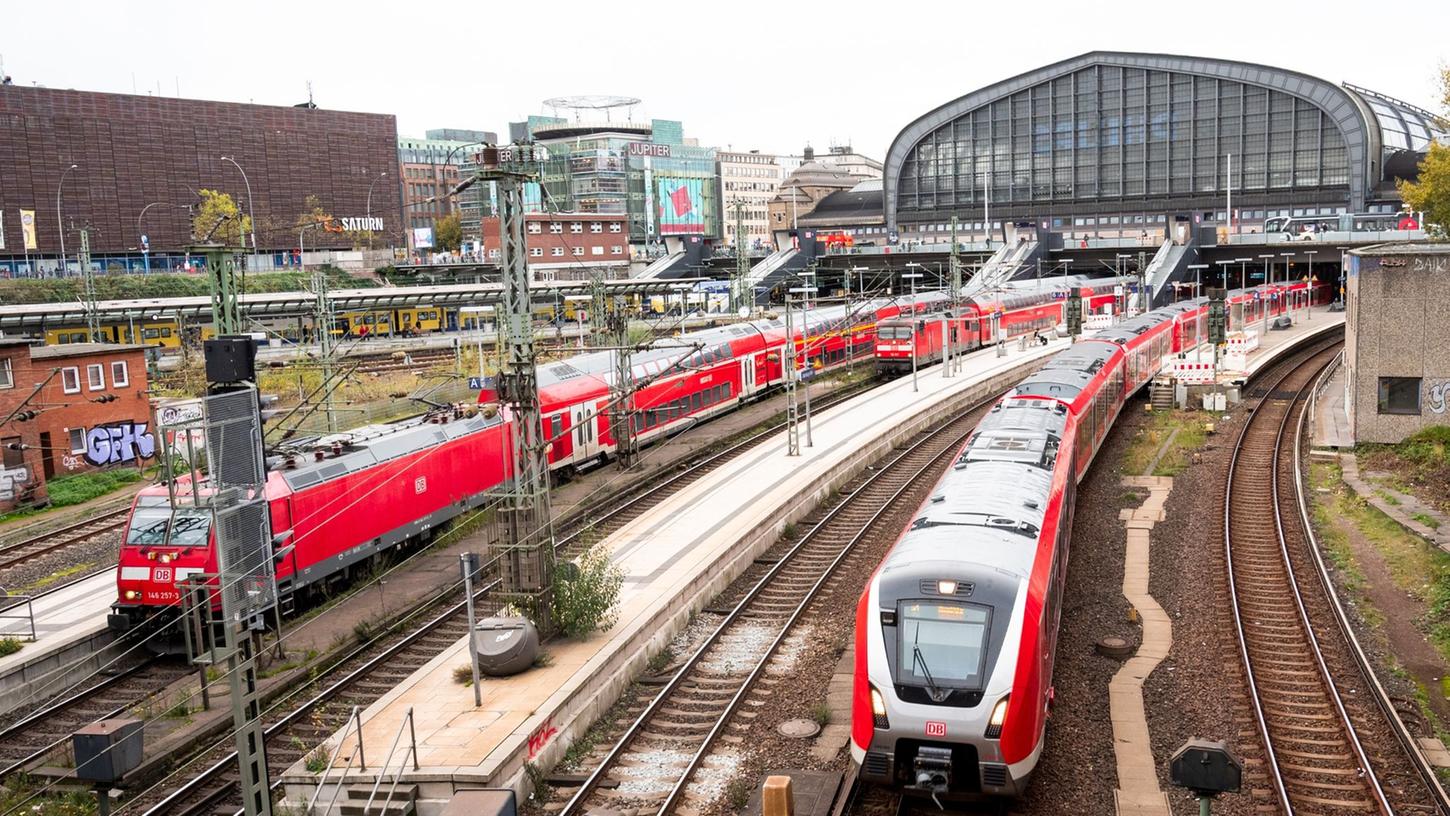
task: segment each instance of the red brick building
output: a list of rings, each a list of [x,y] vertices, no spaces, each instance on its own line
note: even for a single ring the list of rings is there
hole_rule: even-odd
[[[529,266],[536,280],[588,280],[595,269],[604,271],[606,280],[627,271],[630,260],[628,241],[627,215],[622,213],[528,213],[525,222],[525,239]],[[486,216],[482,221],[483,247],[488,261],[497,263],[499,256],[499,218]]]
[[[0,341],[0,417],[0,446],[4,455],[4,469],[0,473],[0,506],[35,503],[44,498],[44,482],[52,477],[123,464],[143,466],[155,458],[156,445],[149,400],[144,345],[82,343],[51,346],[31,346],[28,341]]]

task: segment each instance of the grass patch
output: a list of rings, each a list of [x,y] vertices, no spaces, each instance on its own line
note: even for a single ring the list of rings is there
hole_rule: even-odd
[[[20,640],[14,637],[5,637],[0,639],[0,657],[12,655],[20,651],[25,646]]]
[[[824,702],[819,702],[812,706],[810,714],[812,720],[822,727],[826,726],[831,722],[832,716],[832,712],[829,706]]]
[[[94,562],[82,562],[67,566],[49,575],[25,585],[16,588],[16,594],[31,594],[71,577],[92,570],[98,565]]]
[[[1422,512],[1411,513],[1411,518],[1420,523],[1433,530],[1438,529],[1441,525],[1440,521]]]
[[[201,296],[210,294],[206,275],[175,273],[159,273],[150,275],[118,274],[100,274],[93,280],[97,296],[100,300]],[[0,296],[6,303],[72,303],[82,298],[80,278],[55,278],[51,279],[16,279],[0,281]],[[245,276],[245,291],[253,293],[303,291],[310,281],[312,272],[284,271],[249,274]],[[380,285],[375,279],[352,276],[334,268],[328,268],[329,288],[371,288]]]
[[[1123,458],[1123,472],[1128,475],[1142,475],[1152,462],[1165,442],[1176,428],[1177,434],[1150,475],[1174,477],[1185,470],[1192,460],[1192,452],[1203,445],[1207,437],[1205,423],[1207,415],[1200,412],[1178,411],[1155,411],[1144,426],[1135,434]]]
[[[1434,426],[1423,429],[1397,444],[1365,444],[1357,446],[1356,450],[1361,459],[1361,472],[1377,471],[1389,474],[1385,480],[1401,491],[1431,502],[1443,510],[1450,510],[1450,426]]]
[[[114,468],[98,471],[57,477],[47,482],[47,489],[52,507],[63,507],[77,505],[105,495],[142,479],[141,471],[131,468]]]
[[[97,812],[97,802],[94,794],[88,790],[69,789],[64,791],[52,791],[37,794],[42,786],[23,773],[10,776],[0,788],[0,813],[24,813],[28,816],[91,816]]]
[[[452,677],[455,683],[465,686],[472,686],[473,680],[473,669],[470,665],[465,663],[454,668],[452,672]]]
[[[1398,498],[1383,490],[1376,490],[1375,494],[1388,505],[1393,506],[1399,506],[1401,503]]]

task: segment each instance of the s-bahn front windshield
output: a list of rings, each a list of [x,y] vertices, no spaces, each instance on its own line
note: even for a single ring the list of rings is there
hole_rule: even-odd
[[[990,623],[990,608],[976,605],[932,602],[912,602],[902,604],[899,615],[899,682],[929,688],[980,689],[984,681],[983,675]]]
[[[211,514],[208,509],[187,505],[177,507],[174,513],[167,497],[155,496],[142,496],[134,509],[126,537],[126,544],[137,546],[204,546],[208,545]]]

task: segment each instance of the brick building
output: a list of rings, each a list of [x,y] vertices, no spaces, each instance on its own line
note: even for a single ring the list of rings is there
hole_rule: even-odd
[[[1395,443],[1430,425],[1450,425],[1450,325],[1444,320],[1443,296],[1450,284],[1450,244],[1386,244],[1350,251],[1346,272],[1346,405],[1355,442]]]
[[[0,426],[0,447],[4,454],[4,470],[0,472],[0,506],[35,502],[44,496],[44,482],[52,477],[123,464],[143,466],[154,458],[156,449],[149,399],[144,345],[81,343],[52,346],[31,345],[31,341],[0,340],[0,416],[8,417]]]
[[[595,269],[604,270],[606,279],[625,276],[630,260],[628,241],[627,215],[622,213],[528,213],[525,222],[525,240],[530,268],[536,280],[587,280]],[[497,263],[499,256],[499,218],[486,216],[483,220],[483,247],[488,261]]]
[[[215,189],[229,193],[243,210],[255,212],[258,248],[281,252],[297,247],[295,224],[309,195],[315,195],[326,210],[339,218],[366,216],[371,192],[371,215],[385,221],[378,242],[402,245],[396,121],[393,115],[53,89],[10,85],[0,87],[0,208],[5,212],[2,262],[24,256],[19,209],[34,210],[37,247],[30,256],[47,258],[52,269],[59,251],[56,198],[60,189],[66,230],[65,247],[74,264],[80,226],[89,225],[92,254],[135,253],[145,232],[153,253],[179,250],[190,242],[190,217],[183,205],[196,203],[195,189]],[[316,230],[307,236],[308,248],[351,247],[354,238]]]
[[[480,143],[498,143],[497,134],[493,132],[455,129],[426,130],[425,138],[399,137],[398,142],[399,179],[401,183],[405,227],[408,231],[408,246],[412,249],[425,249],[418,244],[419,229],[434,230],[436,240],[436,221],[460,210],[455,197],[447,195],[460,181],[460,168],[469,161]]]

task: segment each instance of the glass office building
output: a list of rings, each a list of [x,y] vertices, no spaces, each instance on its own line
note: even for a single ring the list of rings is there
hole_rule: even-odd
[[[912,122],[896,138],[885,162],[885,204],[888,227],[906,229],[959,216],[969,220],[988,210],[993,221],[1021,219],[1069,228],[1091,216],[1155,221],[1177,216],[1221,220],[1229,189],[1239,214],[1314,210],[1330,212],[1393,211],[1398,203],[1393,180],[1412,170],[1432,139],[1444,137],[1428,113],[1383,95],[1280,69],[1228,61],[1161,55],[1094,52],[1005,80],[954,100]]]

